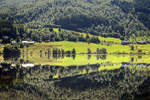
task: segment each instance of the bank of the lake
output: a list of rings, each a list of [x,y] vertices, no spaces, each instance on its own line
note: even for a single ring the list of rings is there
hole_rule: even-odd
[[[2,54],[3,53],[4,45],[0,45],[0,54]]]
[[[37,52],[37,50],[46,50],[50,48],[64,49],[62,50],[66,51],[70,51],[74,49],[76,50],[76,53],[81,54],[83,53],[86,54],[88,53],[88,49],[90,50],[92,54],[96,54],[97,53],[97,49],[106,49],[107,54],[150,54],[150,49],[149,51],[150,45],[150,44],[141,45],[137,44],[125,45],[118,44],[106,45],[99,44],[89,43],[90,44],[83,42],[72,42],[66,41],[63,41],[59,42],[50,42],[46,43],[44,42],[40,43],[36,43],[32,46],[27,47],[23,47],[25,48],[23,49],[28,48],[29,51]]]
[[[76,53],[81,54],[86,54],[88,53],[88,49],[89,49],[91,54],[97,54],[98,50],[104,49],[107,51],[104,53],[111,54],[150,54],[150,49],[149,51],[150,45],[150,44],[146,44],[142,45],[138,44],[132,44],[128,45],[114,44],[109,45],[101,44],[90,43],[80,42],[74,42],[64,41],[61,41],[57,42],[43,42],[39,43],[39,42],[34,43],[34,45],[30,46],[25,46],[22,48],[19,49],[21,50],[26,49],[27,47],[28,51],[39,52],[38,50],[44,50],[51,49],[55,49],[55,48],[60,50],[69,51],[73,51],[71,50],[75,49]],[[8,44],[6,45],[1,45],[0,48],[0,53],[3,53],[3,50],[5,46],[8,46]],[[103,53],[102,51],[101,53]]]

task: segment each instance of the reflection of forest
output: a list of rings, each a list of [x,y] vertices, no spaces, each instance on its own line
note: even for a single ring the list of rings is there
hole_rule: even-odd
[[[0,58],[1,61],[3,62],[7,62],[24,63],[32,63],[35,65],[45,65],[62,66],[72,66],[74,65],[79,66],[91,64],[111,63],[114,64],[128,63],[141,64],[150,64],[150,57],[149,55],[137,54],[103,54],[99,53],[100,51],[101,50],[97,50],[97,53],[93,54],[89,52],[90,53],[84,54],[76,54],[76,53],[75,49],[69,51],[65,51],[62,49],[55,49],[57,48],[53,49],[36,50],[36,52],[32,51],[28,51],[28,48],[26,51],[26,49],[21,51],[21,55],[18,59],[18,57],[12,57],[11,55],[9,59],[9,55],[6,59],[5,56],[1,55]]]
[[[149,89],[150,87],[148,83],[150,83],[150,75],[149,70],[147,70],[149,66],[144,66],[140,69],[141,66],[137,65],[137,66],[130,65],[130,66],[123,64],[123,66],[117,69],[110,69],[105,66],[105,69],[101,70],[99,69],[104,67],[104,65],[98,64],[93,65],[77,66],[61,67],[63,66],[37,66],[30,68],[23,68],[19,66],[15,67],[12,66],[7,64],[1,64],[1,66],[0,70],[1,76],[0,81],[6,82],[6,80],[11,79],[9,85],[5,86],[0,83],[1,87],[0,88],[0,98],[4,98],[4,100],[8,100],[10,99],[8,95],[10,95],[12,99],[13,100],[23,100],[27,99],[40,100],[70,100],[74,99],[89,100],[99,100],[102,98],[105,100],[131,100],[136,96],[143,96],[140,94],[148,94],[150,93]],[[6,74],[7,78],[4,77]],[[109,65],[108,67],[112,64],[107,64]],[[16,80],[15,82],[12,80]]]

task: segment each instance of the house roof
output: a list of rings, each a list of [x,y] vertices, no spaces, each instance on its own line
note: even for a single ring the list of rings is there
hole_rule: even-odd
[[[34,43],[34,41],[22,41],[22,43]]]

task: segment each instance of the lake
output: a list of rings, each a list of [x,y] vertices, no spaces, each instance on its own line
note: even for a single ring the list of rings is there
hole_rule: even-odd
[[[150,100],[150,56],[141,54],[137,55],[130,55],[126,54],[122,55],[114,55],[80,54],[60,55],[62,54],[50,54],[40,50],[38,54],[33,52],[22,52],[20,56],[10,56],[12,55],[6,57],[2,55],[0,57],[0,100]]]

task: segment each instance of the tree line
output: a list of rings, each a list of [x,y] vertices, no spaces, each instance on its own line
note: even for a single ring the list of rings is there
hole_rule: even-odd
[[[0,43],[11,43],[13,41],[19,42],[23,40],[30,40],[39,42],[43,42],[44,40],[44,42],[59,41],[71,41],[76,42],[80,41],[81,42],[96,43],[100,43],[100,41],[97,36],[92,36],[86,35],[86,37],[83,35],[81,35],[71,31],[64,31],[60,29],[59,28],[59,32],[56,32],[52,29],[54,28],[44,28],[39,30],[40,29],[30,29],[21,24],[16,24],[12,21],[6,20],[0,20]],[[42,30],[44,29],[44,31]]]
[[[122,40],[127,39],[130,37],[146,36],[150,36],[149,29],[150,29],[149,18],[149,0],[116,0],[106,0],[108,1],[102,0],[83,0],[85,1],[77,0],[70,0],[72,1],[64,0],[50,0],[40,1],[42,0],[28,1],[25,0],[21,1],[17,0],[12,0],[10,5],[10,1],[6,1],[4,0],[2,4],[3,5],[7,5],[8,7],[7,6],[8,11],[4,10],[7,8],[3,7],[0,9],[0,18],[8,19],[12,19],[15,20],[15,23],[20,24],[24,24],[28,26],[30,28],[42,28],[48,26],[54,26],[52,27],[58,26],[61,28],[63,28],[77,31],[89,33],[96,35],[107,37],[116,37],[122,39]],[[36,33],[39,35],[42,33]],[[5,11],[5,13],[1,12]],[[37,5],[40,4],[40,6]],[[34,38],[37,39],[37,37]]]

